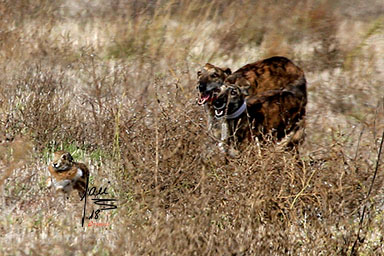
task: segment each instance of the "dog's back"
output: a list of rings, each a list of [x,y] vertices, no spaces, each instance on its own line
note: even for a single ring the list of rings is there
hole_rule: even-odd
[[[250,86],[249,95],[256,95],[264,91],[277,90],[283,90],[290,86],[290,87],[295,86],[306,96],[306,82],[303,70],[301,69],[288,59],[280,56],[277,56],[245,65],[227,77],[225,82],[234,85],[241,87]]]

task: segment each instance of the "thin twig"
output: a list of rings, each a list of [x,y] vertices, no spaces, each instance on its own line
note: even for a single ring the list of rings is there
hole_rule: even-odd
[[[290,206],[290,209],[294,209],[293,208],[298,198],[303,195],[304,191],[308,188],[310,184],[309,184],[311,180],[316,172],[316,170],[314,170],[310,176],[306,183],[301,190],[294,198]]]
[[[360,236],[367,206],[367,202],[369,198],[372,191],[373,186],[376,176],[377,176],[378,168],[380,164],[380,162],[382,150],[384,138],[384,131],[383,131],[377,159],[376,164],[375,171],[370,185],[369,190],[365,199],[365,203],[363,209],[359,224],[359,228],[356,239],[352,247],[350,256],[351,255],[357,255],[358,242],[361,241]]]
[[[360,133],[357,145],[355,154],[354,161],[356,161],[358,153],[361,140],[362,136],[364,132],[365,127],[363,124],[362,129]]]

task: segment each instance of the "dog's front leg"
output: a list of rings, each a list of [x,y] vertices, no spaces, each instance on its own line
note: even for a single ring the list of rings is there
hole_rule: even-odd
[[[228,122],[226,120],[222,120],[221,125],[221,141],[219,143],[219,148],[223,153],[227,153],[226,146],[228,140],[229,134]]]
[[[214,118],[213,119],[212,115],[208,114],[208,132],[211,132],[212,130]]]
[[[208,132],[210,132],[212,130],[214,117],[212,113],[212,112],[207,104],[205,104],[204,109],[205,107],[205,111],[208,117],[207,122],[208,128]]]

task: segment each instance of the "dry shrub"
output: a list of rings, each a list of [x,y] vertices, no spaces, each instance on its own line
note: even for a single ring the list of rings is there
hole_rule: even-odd
[[[124,187],[129,188],[135,196],[131,206],[132,223],[129,227],[134,231],[129,238],[131,251],[143,254],[240,254],[251,255],[260,253],[265,254],[318,254],[325,251],[330,251],[340,254],[347,254],[355,238],[353,231],[356,227],[350,226],[357,217],[366,194],[372,175],[372,162],[354,161],[343,148],[342,137],[336,138],[331,145],[323,148],[324,153],[303,155],[299,158],[286,152],[280,151],[273,146],[263,148],[259,155],[257,147],[251,147],[238,159],[227,159],[221,154],[208,146],[212,141],[201,130],[201,125],[190,120],[197,120],[199,110],[190,105],[179,106],[174,101],[172,107],[159,103],[158,112],[158,126],[142,132],[151,136],[135,137],[135,145],[146,145],[142,149],[136,147],[134,153],[131,148],[127,154],[132,161],[125,172],[130,174]],[[379,175],[376,181],[376,189],[383,185],[383,176]],[[137,160],[133,155],[139,151],[145,159]],[[372,155],[363,157],[374,159],[376,155],[370,150]],[[156,129],[162,132],[156,136]],[[375,189],[376,196],[380,191]]]
[[[0,178],[0,188],[6,179],[10,177],[13,171],[20,168],[30,160],[31,154],[31,144],[27,140],[20,138],[11,141],[7,140],[3,140],[1,137],[0,144],[0,166],[3,171],[2,172]]]

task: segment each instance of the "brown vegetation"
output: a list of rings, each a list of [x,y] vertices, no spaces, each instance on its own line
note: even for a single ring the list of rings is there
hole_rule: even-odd
[[[0,2],[0,55],[1,63],[0,84],[0,250],[2,255],[209,255],[350,255],[352,251],[364,255],[384,255],[383,242],[383,160],[377,161],[384,124],[383,77],[382,1],[233,1],[128,1],[124,0],[110,1],[9,1]],[[238,159],[225,159],[212,145],[216,141],[207,134],[204,110],[196,104],[196,70],[207,62],[236,69],[248,63],[275,55],[285,55],[303,69],[306,75],[308,92],[306,140],[300,149],[300,159],[271,145],[258,150],[256,144],[246,148]],[[109,194],[119,200],[117,209],[104,212],[96,222],[109,224],[81,228],[82,203],[73,195],[64,208],[45,184],[51,153],[58,150],[68,150],[76,159],[90,166],[91,186],[108,186]],[[379,170],[370,191],[370,187],[376,165]],[[363,206],[367,209],[360,224]]]

